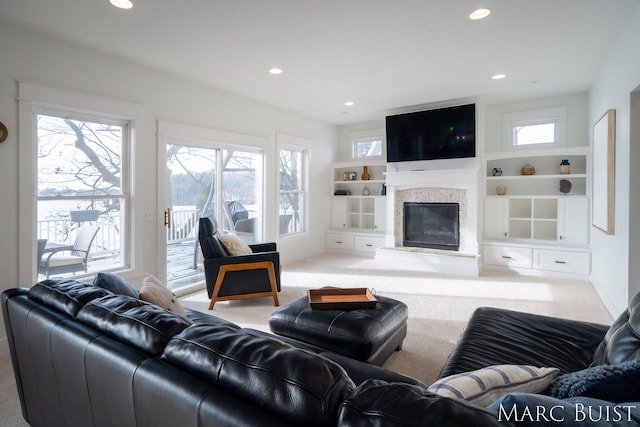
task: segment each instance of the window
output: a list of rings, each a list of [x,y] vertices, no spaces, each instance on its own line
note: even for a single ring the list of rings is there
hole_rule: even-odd
[[[88,248],[86,270],[91,273],[100,270],[124,267],[123,239],[126,222],[125,215],[128,202],[126,176],[121,172],[128,142],[129,129],[127,121],[114,121],[99,117],[86,117],[79,114],[46,109],[35,111],[36,128],[37,212],[36,234],[37,240],[46,240],[45,254],[52,244],[73,245],[83,228],[90,225],[100,227]],[[57,276],[68,276],[83,269],[73,271],[59,272]],[[41,274],[45,274],[45,270],[39,269]]]
[[[307,201],[306,178],[306,166],[309,146],[298,138],[278,135],[279,147],[278,153],[279,167],[279,212],[278,232],[279,236],[293,235],[306,231],[306,205]],[[299,145],[290,145],[296,141]],[[288,140],[289,143],[281,143]]]
[[[371,158],[373,157],[377,158],[382,156],[382,139],[378,137],[374,137],[372,138],[360,138],[353,140],[353,159],[360,159]]]
[[[21,283],[34,283],[45,276],[38,274],[40,261],[45,260],[55,247],[70,247],[85,240],[84,235],[91,237],[87,259],[82,262],[79,269],[62,267],[49,272],[52,277],[79,277],[107,270],[136,275],[135,259],[142,257],[142,245],[132,246],[134,240],[132,224],[134,217],[132,195],[135,184],[129,179],[130,163],[135,145],[134,134],[144,134],[143,109],[138,105],[19,81],[19,209],[21,220],[17,227],[21,244],[19,250],[19,279]],[[144,170],[142,159],[138,165]]]
[[[361,159],[367,159],[382,158],[383,154],[383,150],[384,140],[382,136],[384,133],[384,129],[370,129],[372,130],[354,131],[349,133],[349,137],[352,143],[352,151],[351,155],[354,160]]]
[[[556,122],[548,123],[530,125],[516,126],[512,126],[513,136],[513,146],[519,146],[537,144],[554,144],[556,140]]]
[[[534,148],[548,148],[566,145],[566,107],[551,108],[513,113],[507,113],[503,115],[504,139],[504,150],[516,150]]]

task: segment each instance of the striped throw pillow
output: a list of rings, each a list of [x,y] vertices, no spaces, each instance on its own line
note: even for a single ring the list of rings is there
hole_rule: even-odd
[[[559,372],[557,368],[543,368],[525,365],[494,365],[474,371],[454,375],[440,379],[429,387],[428,391],[447,397],[462,399],[480,406],[486,406],[506,394],[515,392],[530,393],[536,393],[544,391]]]

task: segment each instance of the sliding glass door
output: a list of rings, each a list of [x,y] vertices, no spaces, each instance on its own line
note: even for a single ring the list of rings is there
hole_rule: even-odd
[[[208,217],[216,222],[220,232],[234,232],[247,243],[254,243],[261,240],[262,233],[263,155],[261,151],[235,148],[231,149],[215,144],[197,144],[172,138],[166,145],[166,190],[165,199],[167,207],[165,213],[167,282],[172,290],[204,280],[201,254],[197,242],[199,217]]]

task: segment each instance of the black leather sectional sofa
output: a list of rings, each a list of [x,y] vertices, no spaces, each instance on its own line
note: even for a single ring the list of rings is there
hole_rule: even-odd
[[[411,378],[298,341],[238,326],[214,316],[188,310],[186,318],[130,296],[118,295],[93,285],[63,280],[46,280],[29,289],[15,288],[2,293],[2,307],[24,418],[33,426],[376,426],[511,426],[517,419],[501,420],[498,408],[476,406],[463,400],[441,397],[426,391],[427,385]],[[617,364],[636,359],[640,350],[635,322],[640,322],[635,299],[630,310],[610,327],[493,309],[480,309],[475,313],[442,372],[442,377],[495,364],[508,363],[558,367],[562,375],[584,370],[594,363]],[[606,394],[606,385],[591,389],[593,396],[619,402],[639,401],[640,369],[623,371],[625,387],[611,382],[617,393]]]

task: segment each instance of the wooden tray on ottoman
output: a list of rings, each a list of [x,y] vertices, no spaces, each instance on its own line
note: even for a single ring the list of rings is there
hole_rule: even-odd
[[[352,309],[371,309],[376,307],[377,300],[368,288],[322,288],[308,290],[308,299],[312,309],[326,310],[335,309],[349,310]]]

